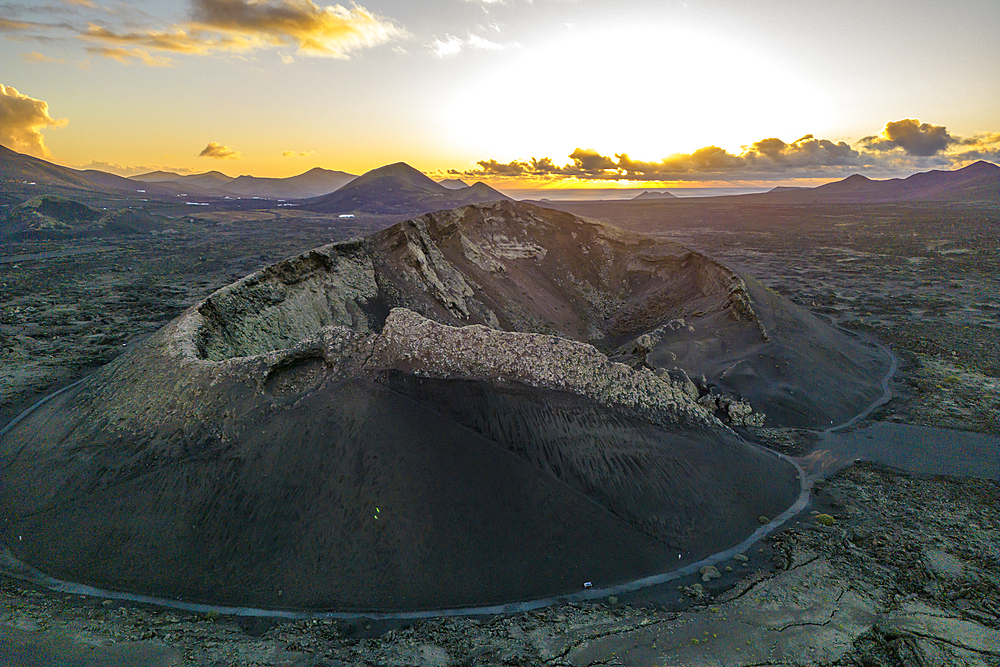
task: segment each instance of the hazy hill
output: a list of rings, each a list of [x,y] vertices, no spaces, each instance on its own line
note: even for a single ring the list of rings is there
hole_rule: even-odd
[[[915,174],[903,179],[874,180],[859,174],[855,174],[844,179],[814,188],[777,188],[767,193],[750,197],[783,203],[889,203],[907,201],[970,201],[985,200],[1000,201],[1000,166],[984,161],[979,161],[971,165],[954,171],[935,170]]]
[[[632,200],[652,200],[675,199],[678,198],[671,193],[667,192],[644,191],[644,192],[632,198]]]
[[[22,184],[34,183],[38,185],[96,192],[124,191],[144,195],[186,195],[221,198],[225,196],[256,197],[271,199],[297,199],[310,198],[331,193],[356,177],[344,172],[315,168],[300,175],[288,178],[260,178],[249,176],[231,177],[217,171],[188,175],[181,175],[165,171],[156,171],[128,178],[97,170],[77,170],[61,166],[0,146],[0,181]]]
[[[233,182],[234,178],[226,175],[218,171],[214,170],[206,173],[182,176],[178,181],[187,185],[191,184],[210,189],[215,188],[224,189],[227,184]]]
[[[13,183],[34,183],[40,186],[97,192],[127,191],[134,194],[140,189],[149,194],[176,195],[182,192],[181,186],[172,182],[162,182],[144,183],[97,170],[77,170],[53,164],[53,163],[0,146],[0,180]]]
[[[218,187],[226,192],[242,196],[259,197],[274,199],[306,199],[328,194],[337,190],[357,178],[354,174],[324,169],[318,167],[296,176],[285,178],[261,178],[244,175]]]
[[[17,152],[0,145],[0,177],[3,181],[26,182],[34,182],[40,185],[56,185],[65,187],[84,188],[92,188],[95,184],[80,172],[53,164],[44,160]]]
[[[176,181],[182,178],[182,176],[175,173],[160,170],[148,173],[129,177],[130,180],[139,181],[146,183],[151,183]]]
[[[352,181],[339,190],[323,197],[319,197],[303,206],[305,210],[327,213],[345,213],[355,211],[380,214],[419,215],[427,212],[498,200],[509,200],[507,196],[482,183],[457,189],[451,189],[436,182],[407,164],[400,162],[370,171]]]
[[[169,172],[159,171],[133,177],[132,180],[163,185],[170,183],[181,187],[187,191],[215,196],[259,197],[269,199],[302,199],[315,197],[331,193],[354,179],[355,175],[339,171],[328,170],[317,167],[297,176],[285,178],[264,178],[244,175],[234,178],[216,171],[200,174],[183,176]]]
[[[437,183],[449,189],[455,190],[464,188],[469,186],[469,184],[460,179],[450,178],[452,179],[443,179]]]

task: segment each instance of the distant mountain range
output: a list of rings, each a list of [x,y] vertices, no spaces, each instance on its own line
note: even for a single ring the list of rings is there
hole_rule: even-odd
[[[173,183],[201,195],[224,196],[255,197],[269,199],[306,199],[331,193],[357,177],[353,174],[323,169],[317,167],[297,176],[282,178],[264,178],[245,175],[234,178],[217,171],[194,175],[181,175],[160,171],[133,177],[130,180],[159,184]]]
[[[0,146],[0,179],[10,181],[77,190],[84,190],[108,193],[118,191],[158,196],[172,196],[185,195],[198,198],[253,197],[268,199],[307,199],[331,193],[357,177],[344,172],[315,168],[296,176],[285,178],[261,178],[250,176],[230,177],[217,171],[193,175],[182,175],[161,170],[129,178],[95,170],[77,170],[61,166]]]
[[[315,168],[296,176],[286,178],[230,177],[216,170],[190,176],[158,171],[128,178],[96,170],[77,170],[61,166],[0,146],[0,188],[8,191],[23,190],[25,185],[47,186],[73,197],[72,191],[85,191],[120,196],[124,192],[145,197],[246,198],[297,200],[305,210],[328,213],[368,212],[396,215],[413,214],[508,198],[484,183],[467,184],[457,178],[436,182],[402,162],[372,170],[359,177],[344,172]],[[983,160],[954,171],[927,171],[901,179],[873,180],[858,174],[815,188],[777,188],[765,193],[711,198],[770,203],[888,203],[908,201],[1000,201],[1000,166]],[[644,205],[677,201],[673,194],[646,191],[632,199]]]
[[[437,183],[449,189],[459,189],[469,187],[469,184],[460,179],[450,178],[452,179],[443,179]]]
[[[644,191],[640,194],[632,198],[632,200],[652,200],[675,199],[678,198],[671,193],[667,192]]]
[[[436,182],[407,164],[400,162],[367,172],[333,193],[311,200],[302,205],[302,209],[316,212],[345,214],[355,212],[397,215],[418,215],[425,212],[447,209],[471,204],[511,199],[482,182],[454,189]]]
[[[842,180],[812,188],[776,188],[766,193],[755,195],[743,195],[739,197],[778,203],[890,203],[908,201],[976,201],[981,200],[1000,201],[1000,166],[984,161],[978,161],[963,168],[953,171],[934,170],[915,174],[903,179],[873,180],[857,173]]]

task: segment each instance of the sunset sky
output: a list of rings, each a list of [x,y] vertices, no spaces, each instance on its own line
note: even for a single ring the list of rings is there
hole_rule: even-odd
[[[796,0],[638,0],[619,2],[584,0],[363,0],[361,4],[326,4],[328,0],[47,0],[0,3],[0,144],[72,167],[93,167],[128,175],[154,170],[290,176],[316,166],[356,173],[401,160],[433,176],[484,180],[502,189],[570,187],[742,187],[817,183],[857,172],[880,178],[936,168],[955,168],[980,158],[1000,162],[1000,2],[993,0],[951,2],[855,0],[819,3]]]

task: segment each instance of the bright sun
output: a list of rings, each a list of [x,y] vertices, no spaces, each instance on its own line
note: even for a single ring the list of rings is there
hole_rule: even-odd
[[[502,160],[549,156],[559,161],[576,147],[594,148],[605,154],[628,153],[634,158],[654,160],[713,144],[737,152],[741,146],[773,135],[788,141],[822,130],[833,112],[824,94],[795,71],[759,57],[752,49],[701,34],[659,29],[629,29],[574,33],[530,54],[515,54],[494,72],[479,72],[469,86],[446,103],[444,118],[456,142]]]

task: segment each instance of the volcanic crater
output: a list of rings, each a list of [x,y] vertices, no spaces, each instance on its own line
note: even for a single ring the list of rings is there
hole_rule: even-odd
[[[51,398],[0,433],[0,535],[16,558],[60,579],[116,590],[216,604],[317,610],[396,611],[500,604],[610,585],[675,568],[736,544],[791,504],[800,492],[796,469],[775,454],[744,441],[739,428],[772,424],[819,428],[848,419],[878,395],[885,363],[878,350],[698,252],[544,208],[504,201],[427,214],[365,238],[324,246],[269,267],[219,290],[85,380]]]

